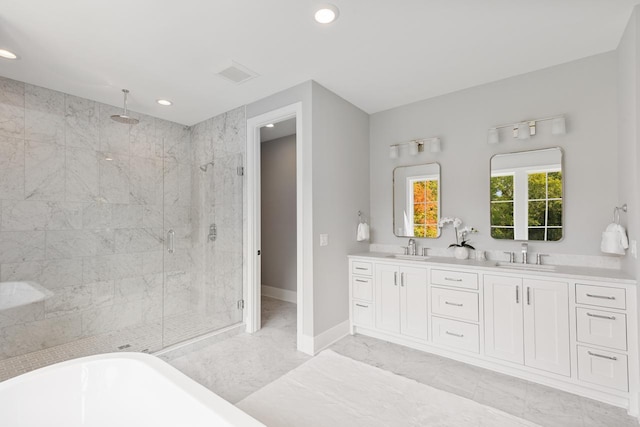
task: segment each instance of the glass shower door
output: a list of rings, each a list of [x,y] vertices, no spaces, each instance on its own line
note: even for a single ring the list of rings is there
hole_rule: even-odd
[[[235,142],[231,137],[230,144],[238,147],[236,152],[229,152],[227,143],[224,150],[214,144],[213,133],[216,121],[225,119],[223,115],[194,126],[190,129],[180,127],[164,139],[164,226],[166,245],[164,255],[163,346],[169,346],[229,326],[242,321],[243,204],[243,178],[237,167],[242,164],[242,152],[244,148],[244,138]]]

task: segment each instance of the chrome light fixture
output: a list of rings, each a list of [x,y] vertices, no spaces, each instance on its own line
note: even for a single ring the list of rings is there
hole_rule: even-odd
[[[558,115],[560,116],[555,116],[531,120],[527,120],[516,123],[500,125],[493,127],[488,130],[487,139],[487,144],[495,144],[500,143],[499,130],[503,128],[512,128],[513,137],[523,141],[529,139],[537,134],[537,122],[551,121],[551,134],[555,136],[566,134],[566,121],[564,115]]]
[[[441,151],[441,141],[439,137],[432,137],[430,138],[422,139],[418,139],[400,143],[393,144],[389,146],[389,157],[392,159],[398,158],[400,155],[400,149],[403,147],[407,147],[407,153],[412,156],[418,155],[421,152],[425,152],[425,146],[428,142],[429,146],[429,151],[432,153],[437,153]]]

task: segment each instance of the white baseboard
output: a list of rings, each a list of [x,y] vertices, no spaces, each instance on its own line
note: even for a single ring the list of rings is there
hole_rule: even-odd
[[[265,296],[284,301],[293,303],[297,303],[297,292],[265,285],[261,285],[261,292],[264,297]]]
[[[317,354],[321,351],[349,334],[350,330],[349,325],[350,327],[349,320],[343,322],[314,337],[313,350],[313,354]]]

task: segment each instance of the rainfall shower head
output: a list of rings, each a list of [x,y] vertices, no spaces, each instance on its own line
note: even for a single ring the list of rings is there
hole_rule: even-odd
[[[130,91],[126,89],[121,89],[124,94],[124,109],[123,114],[111,115],[111,119],[117,122],[132,125],[138,124],[139,120],[128,115],[127,102],[127,95]]]
[[[203,172],[207,172],[209,166],[214,166],[214,162],[213,160],[199,167]]]

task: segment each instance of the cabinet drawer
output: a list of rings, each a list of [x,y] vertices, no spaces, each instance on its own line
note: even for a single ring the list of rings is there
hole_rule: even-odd
[[[375,312],[373,304],[360,301],[353,301],[352,306],[353,322],[355,325],[371,327],[375,326]]]
[[[478,326],[473,324],[452,320],[432,316],[432,328],[433,342],[439,344],[448,346],[476,353],[479,353],[479,333]]]
[[[353,275],[351,279],[352,289],[352,297],[355,299],[365,300],[371,302],[373,301],[373,281],[372,277],[358,276]]]
[[[583,308],[576,308],[577,332],[577,341],[602,346],[623,350],[627,350],[626,316],[623,314],[603,311]]]
[[[579,380],[623,391],[628,391],[628,375],[627,356],[620,354],[590,348],[581,346],[577,346],[578,360],[578,376]]]
[[[626,309],[626,294],[624,288],[613,288],[598,286],[580,284],[576,284],[576,303],[604,307],[622,309]]]
[[[455,290],[431,287],[432,301],[432,313],[439,315],[477,322],[478,320],[478,294],[474,293]]]
[[[442,270],[433,269],[431,272],[431,280],[432,284],[449,286],[454,287],[472,289],[478,289],[478,275],[475,273],[471,273],[458,271]]]
[[[368,262],[358,261],[353,261],[352,264],[352,269],[351,273],[353,274],[371,276],[373,271],[373,268],[372,263]]]

